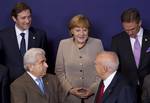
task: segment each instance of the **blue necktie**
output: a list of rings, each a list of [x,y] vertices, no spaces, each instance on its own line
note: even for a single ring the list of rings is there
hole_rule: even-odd
[[[38,82],[38,86],[43,94],[44,94],[44,87],[43,80],[41,78],[37,78],[36,81]]]
[[[22,37],[20,45],[20,51],[22,55],[23,57],[26,51],[26,45],[24,35],[25,37],[25,33],[22,33],[20,34]]]

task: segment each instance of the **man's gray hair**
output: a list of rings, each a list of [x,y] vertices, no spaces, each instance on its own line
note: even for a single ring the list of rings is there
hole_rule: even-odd
[[[113,72],[118,69],[118,66],[119,66],[119,60],[117,54],[115,52],[112,52],[112,51],[104,51],[100,53],[100,55],[107,55],[108,57],[107,58],[105,58],[106,59],[101,62],[103,66],[103,65],[109,68],[108,69],[111,69],[112,72]],[[109,57],[109,58],[108,58]]]
[[[45,55],[45,51],[43,49],[39,48],[32,48],[28,50],[25,54],[23,60],[24,58],[24,66],[25,70],[28,70],[28,66],[26,65],[31,64],[32,64],[36,63],[37,59],[37,56],[40,55]]]

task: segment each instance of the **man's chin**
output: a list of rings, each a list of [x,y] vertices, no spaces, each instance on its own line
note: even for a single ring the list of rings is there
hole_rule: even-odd
[[[44,73],[40,76],[43,77],[47,74],[45,73]]]
[[[23,29],[26,30],[30,28],[29,25],[28,27],[24,27]]]
[[[136,38],[136,35],[128,35],[132,38]]]
[[[80,43],[85,43],[86,42],[85,38],[84,40],[79,40]]]
[[[23,28],[25,30],[29,29],[31,25],[24,25]]]

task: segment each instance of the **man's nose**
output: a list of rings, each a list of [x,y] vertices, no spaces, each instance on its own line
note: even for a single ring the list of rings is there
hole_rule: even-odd
[[[47,69],[48,67],[48,65],[45,61],[44,65]]]
[[[28,23],[30,22],[30,18],[27,18],[25,19],[27,24]]]

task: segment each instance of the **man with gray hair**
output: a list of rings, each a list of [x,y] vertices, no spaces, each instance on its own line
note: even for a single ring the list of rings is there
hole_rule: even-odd
[[[131,89],[131,88],[125,78],[120,74],[117,71],[119,63],[118,57],[117,57],[116,53],[112,52],[105,51],[100,53],[99,53],[96,58],[95,64],[96,70],[100,78],[102,79],[97,92],[95,100],[95,103],[136,103],[135,95]]]
[[[25,53],[24,58],[24,67],[26,71],[23,75],[16,79],[11,85],[11,103],[61,103],[60,95],[57,93],[60,93],[61,88],[59,82],[56,77],[56,76],[48,74],[46,74],[46,71],[48,67],[47,62],[46,64],[45,52],[43,49],[37,48],[31,48]]]

